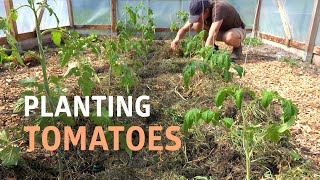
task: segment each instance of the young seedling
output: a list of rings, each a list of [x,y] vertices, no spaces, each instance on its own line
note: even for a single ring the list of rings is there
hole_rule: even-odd
[[[230,52],[223,50],[214,50],[213,47],[202,47],[200,50],[196,51],[196,55],[202,58],[202,60],[194,61],[186,65],[182,72],[184,79],[184,83],[186,87],[189,87],[190,82],[191,78],[195,75],[197,69],[201,70],[203,74],[209,74],[211,78],[212,84],[212,91],[213,91],[215,83],[216,78],[225,80],[225,82],[230,82],[233,76],[233,75],[230,71],[231,68],[233,68],[241,78],[244,73],[242,72],[244,71],[242,67],[238,66],[233,63],[231,63],[230,56]]]

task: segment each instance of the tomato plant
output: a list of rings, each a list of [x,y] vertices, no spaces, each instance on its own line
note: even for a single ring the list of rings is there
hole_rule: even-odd
[[[202,73],[210,75],[210,76],[212,83],[212,88],[214,88],[215,78],[222,79],[223,79],[227,82],[230,82],[233,76],[233,73],[229,72],[232,67],[237,73],[241,78],[243,76],[244,72],[243,68],[240,66],[238,66],[231,62],[230,57],[230,52],[223,50],[214,50],[212,46],[211,48],[210,46],[208,47],[203,47],[199,50],[194,53],[198,56],[202,58],[202,60],[194,61],[193,61],[185,66],[182,73],[184,79],[184,83],[186,87],[189,87],[190,82],[191,78],[195,75],[197,69],[201,69]]]
[[[184,38],[181,42],[181,49],[182,47],[184,57],[188,57],[190,58],[198,54],[196,52],[204,46],[204,39],[206,31],[204,30],[197,34],[193,37],[188,37]]]
[[[116,38],[103,41],[104,53],[105,58],[109,63],[109,87],[113,74],[120,78],[119,84],[126,90],[127,94],[130,94],[131,89],[133,88],[136,83],[138,79],[136,74],[136,70],[142,66],[141,58],[146,57],[151,44],[154,38],[155,32],[155,27],[153,11],[150,8],[144,7],[142,3],[141,3],[135,7],[129,6],[124,6],[125,13],[128,18],[125,22],[121,21],[118,22],[117,25],[118,36]],[[133,55],[136,54],[137,56]]]
[[[248,88],[241,88],[234,85],[232,86],[224,87],[219,90],[216,95],[215,102],[216,110],[214,111],[207,109],[198,109],[190,110],[185,116],[183,127],[184,132],[187,133],[194,123],[198,123],[202,121],[206,123],[211,123],[215,126],[219,126],[226,129],[233,139],[237,139],[242,145],[245,151],[246,161],[247,179],[250,180],[250,166],[255,147],[265,140],[270,140],[275,143],[280,141],[281,138],[290,134],[289,128],[294,124],[298,111],[297,107],[291,101],[279,96],[276,92],[264,91],[262,92],[262,96],[257,96],[253,91]],[[252,110],[253,106],[259,103],[264,110],[266,110],[275,104],[281,104],[282,110],[281,122],[272,121],[260,123],[255,123],[255,121],[249,121],[249,115]],[[237,108],[240,115],[239,120],[228,117],[221,117],[221,110],[224,102],[227,98],[231,99]],[[244,100],[244,95],[245,93],[249,94],[253,100],[247,101]]]
[[[180,21],[175,22],[171,22],[171,25],[170,30],[173,31],[177,30],[182,24],[182,23],[186,23],[189,17],[189,13],[183,10],[179,10],[176,14],[176,15]]]

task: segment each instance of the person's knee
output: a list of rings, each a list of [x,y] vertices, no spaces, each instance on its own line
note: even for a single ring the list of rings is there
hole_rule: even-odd
[[[239,46],[241,42],[241,38],[240,38],[239,34],[236,33],[232,31],[228,32],[226,32],[223,36],[223,40],[226,44],[237,47],[238,46]]]
[[[233,41],[234,37],[232,34],[233,33],[228,32],[223,35],[223,40],[225,43],[229,43]]]

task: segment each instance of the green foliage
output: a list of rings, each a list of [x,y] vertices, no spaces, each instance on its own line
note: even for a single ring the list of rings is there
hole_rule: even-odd
[[[54,43],[58,46],[62,45],[61,44],[61,38],[62,34],[61,31],[55,30],[54,29],[51,33],[52,35],[52,39]]]
[[[189,17],[189,13],[183,10],[179,10],[176,14],[176,15],[180,21],[176,22],[171,22],[171,25],[170,30],[173,31],[177,30],[179,27],[180,25],[181,27],[182,23],[186,23]]]
[[[64,45],[61,46],[58,53],[59,57],[59,61],[62,68],[67,65],[69,66],[68,70],[60,81],[64,81],[67,78],[74,76],[78,77],[78,84],[82,91],[83,95],[90,95],[92,90],[95,86],[92,79],[95,78],[98,80],[97,75],[95,71],[89,62],[91,59],[83,57],[85,53],[89,50],[96,55],[96,58],[99,58],[101,51],[98,41],[97,35],[91,35],[87,37],[82,37],[77,33],[73,31],[63,31],[65,30],[57,31],[53,31],[56,35],[52,37],[56,45],[59,45],[61,41],[61,37],[63,37]]]
[[[90,114],[90,120],[93,121],[94,124],[99,126],[103,126],[114,125],[111,121],[110,116],[109,118],[108,111],[104,108],[102,109],[101,110],[101,117],[99,117],[97,116],[97,112],[95,112],[92,114]]]
[[[184,57],[191,57],[197,55],[197,53],[196,52],[202,48],[204,44],[204,39],[206,31],[202,31],[193,37],[188,37],[184,38],[181,42],[181,46],[184,54]]]
[[[255,37],[253,38],[245,38],[243,41],[244,44],[247,45],[251,45],[249,46],[254,47],[259,46],[263,44],[262,41],[262,39],[260,38]]]
[[[133,50],[139,50],[136,45],[145,51],[147,51],[153,39],[154,39],[155,31],[154,15],[152,10],[148,7],[143,6],[142,2],[135,7],[129,6],[125,6],[124,11],[125,9],[126,16],[130,18],[125,22],[119,21],[117,24],[117,29],[119,32],[119,37],[120,37],[124,38],[125,42],[125,44],[131,44],[133,48],[136,48]],[[134,36],[138,36],[139,34],[142,39],[142,41],[133,40],[129,39],[127,39]],[[129,46],[131,45],[126,45]]]
[[[182,72],[184,79],[184,83],[186,87],[188,87],[190,83],[191,78],[195,75],[197,69],[199,69],[205,74],[209,74],[212,79],[212,84],[214,84],[214,78],[222,79],[226,82],[230,82],[233,76],[233,75],[230,71],[231,67],[237,71],[240,78],[244,74],[243,69],[241,66],[233,65],[235,64],[231,63],[230,56],[230,52],[223,50],[219,50],[217,51],[212,48],[214,47],[203,47],[196,51],[196,55],[201,57],[203,61],[194,61],[186,65]]]
[[[12,34],[11,35],[12,27],[11,20],[16,21],[18,17],[17,12],[14,8],[10,11],[10,15],[6,18],[0,17],[0,30],[4,30],[3,31],[6,37],[8,43],[11,47],[11,56],[6,55],[6,54],[3,47],[0,50],[0,63],[1,63],[5,60],[12,60],[14,56],[16,60],[22,65],[24,65],[23,59],[22,61],[17,45],[18,43]]]
[[[292,150],[291,152],[290,150],[290,156],[296,161],[298,161],[302,158],[300,154],[299,156],[299,154]]]
[[[303,59],[298,59],[290,58],[284,57],[286,58],[280,59],[280,60],[287,63],[291,66],[294,67],[298,66],[298,62],[301,62],[302,60]]]
[[[268,140],[276,143],[280,141],[282,137],[290,135],[289,129],[294,123],[298,113],[297,107],[291,101],[279,96],[276,92],[262,91],[262,97],[257,97],[253,92],[253,91],[247,88],[242,88],[233,85],[221,88],[216,95],[215,102],[217,111],[216,112],[205,109],[201,110],[202,109],[191,110],[185,114],[183,129],[184,133],[187,133],[194,123],[197,122],[213,123],[214,126],[220,126],[227,129],[230,133],[232,138],[236,138],[239,142],[243,142],[243,146],[245,150],[247,170],[247,179],[250,179],[250,158],[252,157],[255,147],[263,141]],[[264,110],[272,105],[277,103],[281,105],[283,113],[282,116],[282,122],[278,122],[276,121],[259,123],[253,122],[248,122],[249,116],[253,106],[255,103],[260,103]],[[220,117],[222,109],[223,103],[226,99],[231,99],[237,107],[241,117],[238,121],[228,117]],[[252,96],[253,100],[248,100],[244,99],[244,93],[248,93]],[[297,154],[291,154],[298,158]],[[241,119],[242,121],[242,125],[239,124]]]
[[[7,166],[12,166],[17,165],[18,161],[20,158],[20,148],[16,146],[10,141],[9,136],[6,131],[2,130],[4,131],[0,131],[0,159],[2,163],[2,165]]]
[[[144,7],[142,3],[141,3],[135,7],[129,6],[125,6],[125,11],[128,18],[127,22],[118,21],[117,26],[118,35],[116,38],[110,39],[105,40],[102,44],[104,49],[103,53],[105,58],[109,63],[109,86],[113,75],[115,75],[120,78],[119,84],[129,95],[138,80],[136,73],[135,74],[136,70],[142,66],[141,60],[137,60],[142,57],[146,58],[147,53],[154,38],[155,33],[155,29],[154,16],[153,12],[149,7]],[[137,55],[139,58],[136,58]]]
[[[179,19],[184,23],[186,23],[189,17],[189,13],[187,11],[183,10],[179,10],[176,14]]]
[[[262,98],[261,103],[264,108],[266,108],[270,105],[273,100],[273,97],[274,93],[267,91],[263,91],[262,94]]]

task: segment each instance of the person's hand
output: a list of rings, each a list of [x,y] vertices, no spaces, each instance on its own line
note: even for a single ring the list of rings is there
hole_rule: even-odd
[[[171,44],[171,48],[175,51],[179,50],[178,49],[179,44],[179,40],[175,39],[176,40],[173,40]]]

